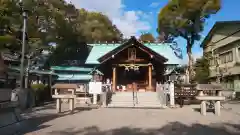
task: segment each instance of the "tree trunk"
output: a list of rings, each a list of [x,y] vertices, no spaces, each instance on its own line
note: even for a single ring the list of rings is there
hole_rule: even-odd
[[[192,45],[190,41],[188,39],[187,44],[187,48],[188,62],[188,70],[189,82],[188,83],[192,82],[194,77],[194,73],[193,66],[194,60],[193,59],[192,52],[191,48],[192,50]]]

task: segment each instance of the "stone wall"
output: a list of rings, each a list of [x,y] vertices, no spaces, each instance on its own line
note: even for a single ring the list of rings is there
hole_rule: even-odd
[[[11,94],[12,90],[10,89],[0,89],[0,102],[10,101],[11,99]]]

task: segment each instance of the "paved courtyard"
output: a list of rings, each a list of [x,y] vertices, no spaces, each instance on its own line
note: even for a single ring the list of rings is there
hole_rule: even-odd
[[[183,107],[185,108],[167,109],[158,110],[156,109],[110,109],[106,108],[94,109],[77,109],[73,114],[65,113],[60,114],[56,114],[53,105],[48,105],[41,108],[37,108],[31,113],[26,115],[30,117],[29,120],[25,121],[28,125],[22,134],[31,135],[240,135],[240,104],[225,104],[220,117],[216,116],[212,113],[208,113],[207,116],[202,116],[196,111],[193,109],[199,107],[194,105],[188,106]]]

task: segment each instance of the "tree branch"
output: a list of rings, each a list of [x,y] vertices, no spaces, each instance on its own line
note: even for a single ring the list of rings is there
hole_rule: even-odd
[[[181,37],[182,37],[187,40],[188,40],[188,36],[184,33],[179,30],[177,30],[177,31]]]

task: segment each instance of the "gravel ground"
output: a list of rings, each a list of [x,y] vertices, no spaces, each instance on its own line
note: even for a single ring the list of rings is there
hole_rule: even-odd
[[[233,104],[224,104],[224,108],[222,109],[221,116],[215,116],[212,112],[207,113],[207,116],[202,116],[193,108],[199,108],[199,106],[194,105],[188,106],[184,106],[184,108],[166,109],[122,109],[108,108],[92,109],[88,108],[83,109],[77,108],[74,113],[69,113],[67,112],[59,114],[55,113],[54,105],[49,105],[39,108],[37,108],[32,112],[25,115],[30,118],[24,122],[26,126],[21,134],[30,135],[240,135],[240,103],[236,104],[232,103]]]

